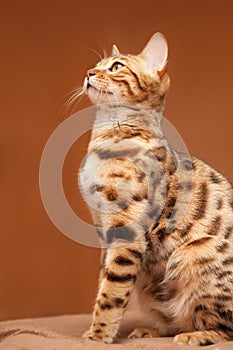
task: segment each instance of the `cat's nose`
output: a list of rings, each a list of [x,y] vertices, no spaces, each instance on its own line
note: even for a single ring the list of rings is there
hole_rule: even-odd
[[[92,76],[96,75],[96,74],[95,70],[91,69],[92,70],[88,70],[87,73],[88,78],[90,78]]]

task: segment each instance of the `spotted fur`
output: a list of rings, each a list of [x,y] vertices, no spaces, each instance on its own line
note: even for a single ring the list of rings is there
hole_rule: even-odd
[[[146,316],[154,321],[154,329],[142,328],[134,330],[128,337],[174,336],[175,342],[193,345],[205,345],[233,339],[233,192],[232,185],[219,173],[200,159],[177,151],[170,146],[161,129],[162,114],[165,104],[165,95],[169,85],[169,78],[166,71],[167,55],[167,45],[163,36],[157,32],[151,39],[143,51],[138,56],[122,55],[114,45],[112,56],[99,62],[95,68],[88,71],[84,86],[86,92],[94,104],[99,105],[85,164],[80,174],[80,182],[84,198],[90,206],[93,218],[101,242],[106,249],[102,259],[100,283],[93,314],[93,321],[90,329],[85,336],[90,339],[102,342],[111,343],[117,334],[119,325],[134,287],[140,295],[139,299]]]

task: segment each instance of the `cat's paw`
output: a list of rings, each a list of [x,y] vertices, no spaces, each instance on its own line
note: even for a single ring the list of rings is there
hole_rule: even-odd
[[[82,343],[89,341],[95,341],[104,343],[109,344],[111,344],[113,342],[113,338],[100,333],[98,329],[93,331],[92,330],[88,330],[82,335],[81,340]]]
[[[186,344],[193,346],[199,346],[210,345],[216,342],[213,339],[203,332],[199,331],[201,332],[196,332],[179,334],[174,337],[174,342],[181,345]]]
[[[139,327],[139,328],[134,329],[128,336],[129,339],[144,338],[150,338],[159,337],[159,333],[158,330],[151,328],[143,328]]]
[[[86,330],[81,337],[81,340],[80,338],[81,343],[84,343],[88,341],[88,340],[92,340],[89,338],[90,331],[88,328],[87,332]]]

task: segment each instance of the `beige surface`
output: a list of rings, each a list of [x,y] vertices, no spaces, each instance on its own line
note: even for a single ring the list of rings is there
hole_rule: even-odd
[[[172,338],[137,339],[131,340],[127,339],[127,335],[135,326],[144,325],[141,320],[137,318],[133,312],[127,312],[122,323],[119,337],[114,344],[108,345],[89,341],[84,343],[80,341],[80,337],[84,331],[88,328],[91,320],[91,316],[86,314],[76,315],[70,315],[53,317],[30,319],[26,319],[2,322],[0,324],[0,350],[79,350],[77,349],[90,350],[92,349],[97,350],[106,349],[119,350],[124,349],[167,350],[177,350],[198,348],[200,347],[191,347],[174,344]],[[233,350],[233,342],[229,342],[199,348],[201,349],[218,350]]]

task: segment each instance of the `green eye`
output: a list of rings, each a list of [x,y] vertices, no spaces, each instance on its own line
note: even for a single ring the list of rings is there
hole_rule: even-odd
[[[115,64],[114,62],[110,69],[111,72],[115,72],[125,66],[123,64],[119,62],[115,62]]]

